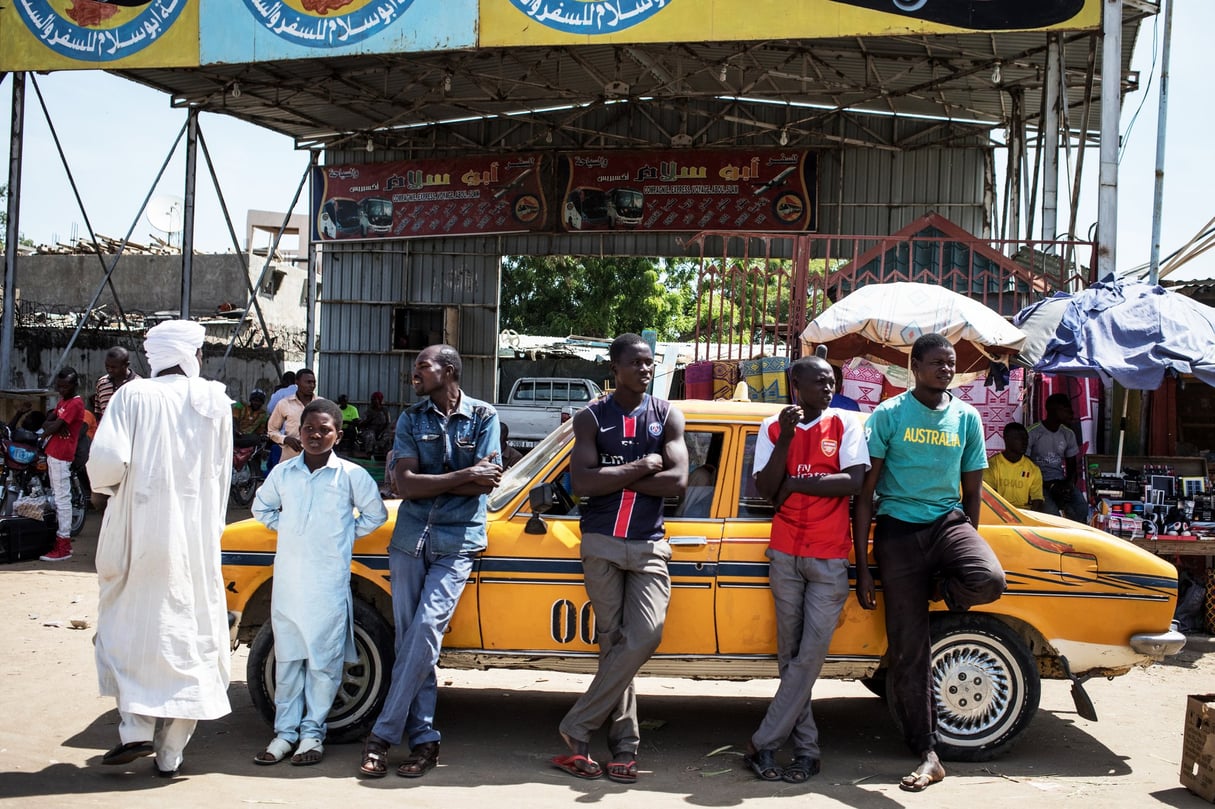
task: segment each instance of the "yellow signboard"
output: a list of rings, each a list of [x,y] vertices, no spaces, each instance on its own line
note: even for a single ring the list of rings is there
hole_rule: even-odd
[[[771,39],[815,39],[854,36],[868,36],[1097,28],[1100,24],[1101,0],[480,0],[481,47],[607,43],[729,41]]]
[[[0,5],[0,71],[31,71],[73,69],[109,69],[151,67],[190,67],[199,65],[199,0],[113,0],[109,2],[94,0],[9,0]]]

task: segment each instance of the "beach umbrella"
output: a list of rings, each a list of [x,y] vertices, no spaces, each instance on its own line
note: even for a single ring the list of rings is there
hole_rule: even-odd
[[[803,356],[808,356],[817,344],[827,345],[831,359],[862,357],[878,365],[907,367],[912,345],[920,336],[930,333],[942,333],[956,348],[959,374],[987,371],[992,360],[1005,362],[1018,351],[1025,338],[1024,334],[998,313],[979,302],[938,286],[913,282],[872,283],[861,287],[834,304],[809,323],[801,335]]]

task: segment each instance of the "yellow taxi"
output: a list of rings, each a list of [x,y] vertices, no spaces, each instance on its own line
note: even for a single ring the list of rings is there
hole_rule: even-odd
[[[1071,679],[1080,714],[1096,718],[1081,682],[1092,676],[1116,676],[1181,650],[1185,637],[1171,629],[1178,577],[1175,567],[1130,543],[1084,525],[1012,507],[991,489],[985,489],[980,530],[1006,569],[1007,591],[999,601],[966,613],[933,612],[933,669],[943,757],[983,761],[1010,747],[1037,712],[1041,678]],[[751,475],[758,424],[779,406],[730,402],[676,401],[686,416],[690,471],[687,495],[666,504],[666,529],[672,549],[672,595],[663,641],[645,673],[704,678],[741,679],[775,676],[775,621],[765,556],[773,507],[758,495]],[[594,616],[583,586],[576,501],[568,494],[572,424],[566,422],[509,471],[489,498],[488,549],[479,557],[445,640],[442,665],[460,668],[524,668],[584,672],[595,668]],[[349,666],[330,719],[330,736],[336,740],[358,739],[370,729],[386,694],[394,651],[387,553],[393,521],[355,544],[351,580],[359,661]],[[268,721],[273,717],[273,641],[269,619],[275,535],[252,519],[228,525],[223,538],[223,562],[234,642],[251,644],[247,679],[255,704]],[[883,695],[886,642],[880,580],[876,572],[879,608],[866,612],[850,597],[838,623],[822,677],[859,679]]]

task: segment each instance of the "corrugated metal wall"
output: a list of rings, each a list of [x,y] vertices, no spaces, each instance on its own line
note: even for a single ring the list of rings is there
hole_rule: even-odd
[[[457,333],[447,337],[465,358],[464,390],[493,402],[495,395],[500,256],[506,255],[617,255],[672,256],[699,255],[699,250],[686,245],[691,234],[629,232],[578,235],[525,234],[512,236],[435,239],[324,246],[318,372],[320,393],[331,397],[345,392],[357,405],[364,406],[373,391],[383,391],[392,410],[414,399],[410,374],[416,352],[393,347],[393,311],[399,307],[456,307]],[[917,141],[941,122],[843,115],[825,118],[813,144],[802,144],[818,150],[818,233],[853,235],[887,235],[929,212],[938,212],[978,236],[986,235],[990,223],[984,203],[992,147],[971,129],[958,146],[918,148]],[[333,150],[325,156],[328,164],[375,162],[428,156],[358,150]],[[779,127],[784,120],[783,107],[753,109]],[[708,143],[728,142],[725,122],[719,124],[721,138],[705,137]],[[653,126],[642,116],[630,116],[629,126]],[[510,131],[503,129],[503,149],[510,149]],[[609,125],[621,126],[618,115]]]

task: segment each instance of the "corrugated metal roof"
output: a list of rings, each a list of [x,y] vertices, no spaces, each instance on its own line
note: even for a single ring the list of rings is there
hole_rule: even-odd
[[[630,116],[661,117],[664,127],[693,136],[694,145],[709,145],[700,129],[719,121],[732,105],[741,112],[731,124],[737,142],[772,130],[750,125],[746,111],[768,102],[974,120],[995,125],[1007,119],[1015,95],[1030,123],[1039,116],[1048,34],[1035,32],[718,43],[692,43],[479,49],[465,52],[371,55],[179,69],[124,70],[121,75],[173,94],[174,103],[232,115],[295,138],[301,144],[365,143],[370,135],[378,149],[389,145],[416,153],[448,149],[472,150],[547,143],[570,146],[599,142],[612,146],[655,146],[631,140]],[[1091,48],[1099,72],[1101,39],[1095,31],[1062,33],[1070,127],[1077,130]],[[1148,13],[1126,4],[1122,60],[1125,88],[1134,89],[1129,66],[1140,22]],[[828,111],[802,108],[800,128],[818,130]],[[603,130],[584,124],[584,115],[605,112],[620,125]],[[1093,88],[1091,128],[1099,119],[1099,79]],[[505,126],[485,121],[511,115]],[[685,105],[705,101],[700,112]],[[724,97],[750,100],[723,104]]]

